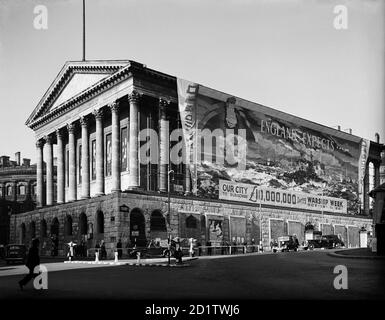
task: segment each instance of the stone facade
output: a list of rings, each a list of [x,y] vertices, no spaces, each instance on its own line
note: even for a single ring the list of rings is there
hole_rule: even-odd
[[[121,239],[124,247],[128,244],[132,246],[136,238],[147,240],[160,238],[164,241],[170,233],[173,237],[188,238],[193,237],[203,244],[213,240],[210,228],[210,220],[222,221],[223,241],[250,244],[254,242],[259,243],[259,238],[262,232],[261,240],[265,249],[269,249],[270,241],[276,236],[296,233],[300,239],[305,238],[303,234],[305,225],[310,223],[318,230],[341,234],[344,241],[351,247],[359,246],[359,232],[362,227],[371,232],[372,220],[363,217],[331,214],[316,212],[306,212],[272,207],[247,205],[225,201],[203,200],[193,197],[171,197],[170,209],[172,214],[169,218],[164,214],[167,210],[167,197],[160,194],[116,193],[95,198],[80,200],[75,202],[43,208],[16,215],[16,233],[11,225],[11,235],[17,234],[17,238],[11,241],[28,243],[33,236],[40,237],[42,245],[42,254],[49,254],[49,238],[54,231],[51,227],[57,218],[59,226],[58,234],[59,238],[59,255],[63,255],[66,248],[64,244],[72,240],[78,242],[86,235],[87,247],[94,248],[97,241],[105,240],[107,252],[111,255],[118,240]],[[166,229],[158,228],[152,221],[155,215],[160,212]],[[81,226],[81,214],[86,216],[87,233]],[[46,225],[46,231],[42,230],[44,221]],[[134,224],[138,224],[139,228],[135,229]],[[140,218],[144,224],[140,225]]]

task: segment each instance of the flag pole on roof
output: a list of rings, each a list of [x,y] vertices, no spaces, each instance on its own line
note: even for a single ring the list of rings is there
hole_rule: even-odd
[[[85,0],[83,0],[83,54],[82,61],[85,61]]]

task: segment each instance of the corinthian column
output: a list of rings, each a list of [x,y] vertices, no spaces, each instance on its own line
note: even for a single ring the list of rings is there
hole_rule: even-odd
[[[69,136],[68,140],[69,148],[69,188],[68,201],[73,201],[77,200],[76,189],[76,154],[75,133],[75,123],[71,123],[67,125],[67,127]]]
[[[37,153],[37,189],[36,193],[37,193],[36,197],[37,207],[41,207],[44,205],[43,200],[44,199],[43,192],[44,188],[43,183],[44,185],[43,166],[43,148],[44,144],[42,140],[38,140],[36,143]]]
[[[46,152],[47,156],[46,165],[46,179],[47,183],[46,194],[46,204],[49,205],[53,205],[54,194],[53,175],[53,144],[52,146],[53,141],[51,140],[53,140],[51,136],[47,136],[45,137],[46,145]]]
[[[64,150],[63,135],[62,131],[58,129],[56,132],[57,140],[57,203],[64,203],[65,201],[65,175],[64,154]]]
[[[112,120],[112,174],[112,192],[121,192],[120,158],[120,133],[119,110],[119,104],[115,101],[109,105],[111,110]]]
[[[104,187],[105,183],[104,178],[104,158],[103,135],[103,114],[102,109],[97,109],[99,110],[94,110],[93,114],[96,120],[96,195],[104,195]]]
[[[129,189],[135,189],[139,187],[139,173],[138,175],[139,168],[138,132],[139,126],[138,122],[139,102],[139,95],[137,91],[133,91],[129,97],[130,107],[130,130],[129,153],[129,168],[130,172],[129,179]]]
[[[82,170],[81,172],[82,176],[82,199],[86,199],[90,197],[90,178],[89,155],[89,146],[88,125],[88,121],[86,117],[81,117],[80,120],[81,125],[82,143],[82,156],[81,160]]]
[[[167,192],[167,179],[169,160],[169,129],[166,114],[166,107],[168,104],[168,102],[162,99],[159,99],[159,152],[160,156],[159,163],[159,191],[163,192]]]

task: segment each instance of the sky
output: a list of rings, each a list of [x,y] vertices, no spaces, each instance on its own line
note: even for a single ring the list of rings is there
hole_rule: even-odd
[[[111,59],[130,59],[145,64],[150,68],[182,78],[331,127],[341,126],[342,130],[351,128],[354,135],[373,140],[377,131],[381,137],[381,142],[385,142],[385,1],[380,0],[86,0],[86,60]],[[16,151],[35,162],[35,140],[33,131],[25,126],[25,122],[66,61],[82,60],[82,0],[0,0],[0,155],[10,155],[12,160]],[[33,12],[37,5],[45,5],[48,14],[47,29],[35,29],[34,24],[37,14]],[[347,19],[346,29],[336,29],[335,23],[342,11],[333,12],[337,5],[345,6]]]

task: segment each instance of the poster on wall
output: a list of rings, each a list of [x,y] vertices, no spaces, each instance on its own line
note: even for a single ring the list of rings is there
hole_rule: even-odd
[[[127,144],[128,134],[126,126],[125,128],[122,128],[121,133],[121,171],[123,171],[123,172],[128,170],[128,163],[127,148]]]
[[[109,135],[106,135],[106,176],[111,176],[112,174],[112,138],[111,134],[107,134]]]
[[[79,179],[78,177],[79,181],[78,180],[79,184],[82,183],[82,147],[83,146],[79,145],[79,150],[78,154],[79,154],[78,160],[79,164],[78,162],[79,174]]]
[[[209,239],[212,245],[219,245],[222,243],[223,239],[223,237],[222,220],[210,219],[209,220]]]
[[[324,194],[326,196],[347,200],[347,212],[354,214],[359,212],[362,191],[359,187],[362,175],[362,164],[365,160],[368,149],[368,143],[364,144],[361,138],[260,105],[199,85],[193,84],[196,92],[191,99],[192,103],[179,104],[184,132],[190,144],[191,158],[197,159],[194,169],[195,178],[193,188],[200,197],[219,198],[219,179],[252,184],[262,187],[296,191],[314,195]],[[180,92],[186,92],[186,84],[178,81],[178,99],[182,98]],[[237,144],[245,140],[246,152],[236,151]],[[233,145],[227,143],[228,131],[235,137]],[[235,161],[229,161],[226,154],[236,154],[239,158],[234,157]],[[211,149],[203,148],[206,139],[211,142]],[[190,113],[182,109],[187,105]],[[213,134],[207,138],[209,131]],[[191,121],[183,121],[184,117]],[[181,101],[186,101],[186,95]]]

